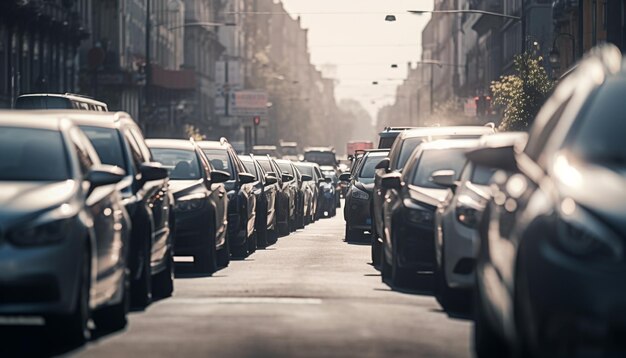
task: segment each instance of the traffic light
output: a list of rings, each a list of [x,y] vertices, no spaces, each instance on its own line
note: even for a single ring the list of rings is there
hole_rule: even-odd
[[[255,126],[259,126],[261,122],[261,120],[260,116],[254,116],[253,119],[253,123]]]

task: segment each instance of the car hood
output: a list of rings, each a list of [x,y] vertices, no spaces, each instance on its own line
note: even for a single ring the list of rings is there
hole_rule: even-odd
[[[440,202],[444,201],[448,193],[448,189],[425,188],[411,185],[409,191],[409,195],[412,200],[420,202],[436,207]]]
[[[626,235],[626,189],[626,177],[623,171],[619,173],[604,167],[595,165],[572,165],[561,161],[559,169],[555,171],[561,198],[572,198],[576,203],[595,214],[623,235]]]
[[[26,215],[36,215],[51,208],[70,201],[78,189],[77,183],[72,180],[57,182],[0,182],[0,223],[5,223]]]
[[[202,179],[197,180],[169,180],[169,187],[176,199],[177,198],[186,195],[193,191],[202,185]]]

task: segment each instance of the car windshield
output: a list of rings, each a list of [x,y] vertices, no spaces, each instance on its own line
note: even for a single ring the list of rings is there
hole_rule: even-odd
[[[103,164],[111,165],[126,169],[126,163],[124,157],[121,137],[116,129],[87,126],[80,126],[80,127],[90,140],[94,147]]]
[[[586,161],[598,163],[607,167],[621,171],[626,169],[626,142],[623,137],[626,132],[626,122],[622,119],[626,111],[626,103],[623,99],[626,88],[626,81],[622,78],[614,78],[607,81],[584,111],[574,129],[569,141],[572,153]]]
[[[269,160],[265,159],[258,159],[259,164],[260,164],[265,171],[269,173],[274,171],[273,167],[271,165]]]
[[[292,167],[289,163],[279,162],[278,164],[281,170],[281,171],[289,173],[290,175],[294,175],[294,172]]]
[[[431,177],[434,172],[441,170],[454,170],[458,177],[466,162],[465,153],[466,149],[433,149],[431,150],[425,150],[422,154],[417,165],[417,169],[411,182],[414,185],[426,188],[442,188],[431,181]]]
[[[242,161],[247,172],[254,175],[257,180],[259,179],[259,176],[257,172],[257,169],[253,162],[248,160],[242,160]]]
[[[385,155],[370,155],[365,157],[363,162],[360,165],[360,170],[358,174],[358,178],[360,182],[369,183],[374,182],[375,172],[375,168],[378,163],[386,157]]]
[[[169,172],[170,179],[175,180],[190,180],[201,179],[201,170],[198,159],[197,154],[192,150],[161,148],[152,148],[151,150],[155,160],[163,165]]]
[[[387,149],[391,148],[394,142],[397,137],[397,135],[395,136],[381,137],[379,141],[378,149]]]
[[[415,149],[420,144],[424,141],[424,137],[416,137],[414,138],[408,138],[404,140],[402,144],[398,161],[396,169],[397,167],[398,171],[403,169],[410,156]]]
[[[314,177],[313,168],[312,166],[306,165],[296,165],[302,174],[312,176],[310,177]]]
[[[57,131],[31,128],[0,127],[0,181],[60,181],[71,178],[68,162],[68,157],[61,133]]]
[[[218,170],[228,172],[233,178],[235,174],[229,160],[228,152],[226,150],[216,149],[203,149],[204,153],[210,162],[214,170]]]
[[[304,160],[310,162],[316,163],[320,165],[324,165],[335,166],[336,164],[336,158],[335,153],[331,152],[319,152],[311,151],[313,152],[308,152],[304,154]]]

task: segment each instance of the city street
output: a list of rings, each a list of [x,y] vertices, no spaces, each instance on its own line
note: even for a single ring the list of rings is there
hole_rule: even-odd
[[[96,339],[74,353],[84,357],[170,357],[174,356],[199,357],[256,357],[295,356],[316,357],[339,356],[380,357],[384,356],[429,357],[470,357],[470,321],[448,317],[429,294],[395,292],[381,282],[379,273],[369,263],[369,246],[343,242],[343,219],[338,211],[337,217],[320,221],[279,240],[273,247],[257,252],[244,261],[236,261],[211,277],[197,277],[192,274],[180,274],[175,283],[175,297],[152,304],[144,313],[131,314],[128,328]]]

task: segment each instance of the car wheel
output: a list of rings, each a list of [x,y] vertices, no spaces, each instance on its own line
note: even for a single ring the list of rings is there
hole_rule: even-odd
[[[247,239],[248,253],[250,254],[254,253],[256,251],[258,243],[258,237],[256,232],[255,232]]]
[[[345,241],[348,242],[352,242],[357,241],[359,240],[361,236],[361,232],[358,230],[350,229],[348,225],[346,225],[345,234]]]
[[[483,310],[483,304],[480,298],[479,288],[475,288],[474,313],[474,330],[473,334],[474,342],[474,348],[477,358],[490,358],[509,357],[509,350],[506,343],[498,333],[493,328],[487,318]]]
[[[434,273],[435,289],[435,297],[438,302],[445,311],[460,311],[465,307],[469,307],[468,303],[472,297],[468,297],[468,290],[463,290],[450,288],[447,283],[447,279],[445,269],[445,258],[442,254],[441,266],[436,266]]]
[[[370,234],[371,238],[371,255],[372,265],[375,267],[379,267],[381,263],[381,246],[382,246],[375,234]]]
[[[413,271],[399,266],[399,259],[398,246],[396,241],[394,240],[392,251],[391,276],[391,282],[394,287],[403,288],[408,286],[410,282]]]
[[[123,329],[127,324],[127,314],[129,310],[130,303],[129,290],[129,274],[125,271],[123,279],[124,281],[122,289],[122,300],[117,304],[105,307],[93,313],[94,322],[97,328],[103,330],[111,332]]]
[[[230,248],[231,254],[233,258],[242,259],[243,259],[247,256],[248,252],[248,240],[243,240],[245,241],[241,244],[236,246],[232,246],[231,244]]]
[[[230,260],[230,254],[229,242],[227,237],[223,246],[217,253],[218,266],[222,268],[227,267],[229,266]]]
[[[131,305],[134,307],[143,309],[151,303],[152,299],[152,288],[151,265],[151,238],[150,231],[147,230],[148,233],[143,241],[143,246],[141,249],[142,254],[141,261],[141,274],[139,278],[131,283]]]
[[[391,265],[387,262],[386,255],[385,253],[386,249],[384,245],[381,245],[380,261],[381,263],[381,279],[383,282],[387,282],[390,280],[391,276]]]
[[[174,288],[174,266],[173,257],[171,249],[169,249],[165,257],[166,267],[160,272],[153,277],[153,281],[152,290],[153,296],[161,299],[169,297],[172,295]]]
[[[87,248],[84,253],[81,268],[81,273],[79,277],[79,288],[77,294],[74,310],[69,316],[51,316],[46,319],[47,328],[55,340],[74,346],[83,345],[90,337],[90,331],[88,327],[88,322],[90,318],[90,309],[91,271],[91,255]]]

